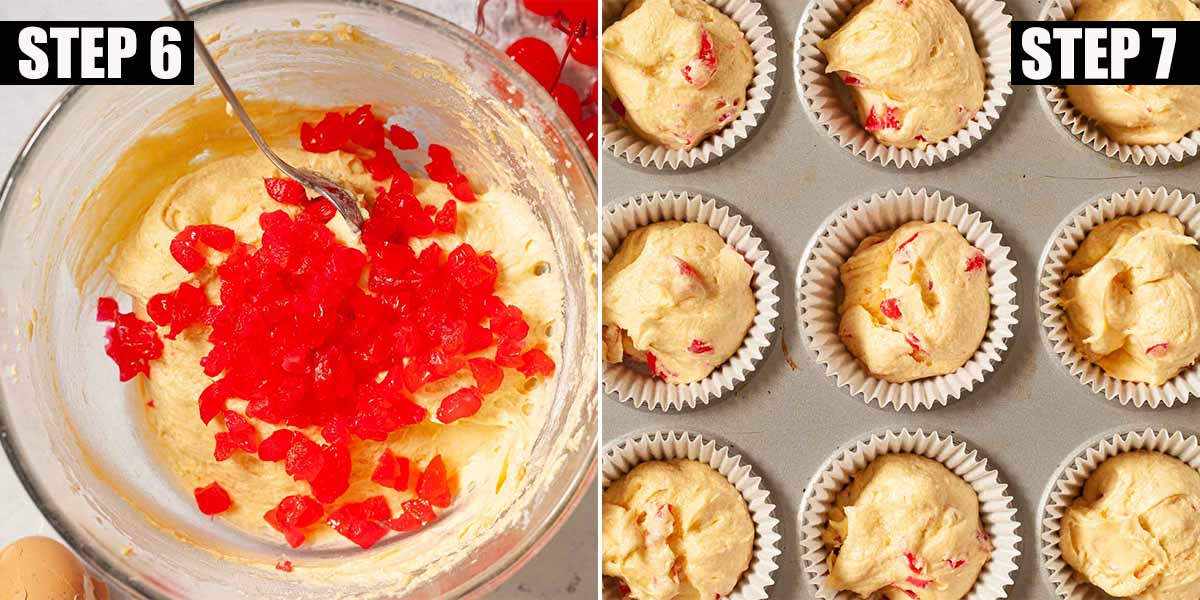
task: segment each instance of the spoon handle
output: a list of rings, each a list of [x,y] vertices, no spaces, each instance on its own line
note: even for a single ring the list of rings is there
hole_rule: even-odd
[[[245,110],[239,99],[222,73],[207,48],[197,29],[193,27],[196,53],[204,64],[216,85],[256,145],[279,170],[295,178],[293,174],[293,168],[281,159],[270,149]],[[191,20],[190,16],[177,0],[165,0],[174,18],[179,21],[187,21]]]

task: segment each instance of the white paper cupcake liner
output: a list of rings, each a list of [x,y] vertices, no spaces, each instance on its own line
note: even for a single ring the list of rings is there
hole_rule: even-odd
[[[1161,187],[1155,190],[1143,188],[1092,200],[1075,209],[1056,229],[1043,253],[1038,271],[1043,333],[1052,353],[1057,354],[1065,368],[1084,385],[1112,400],[1117,399],[1123,406],[1132,403],[1138,407],[1171,407],[1177,402],[1183,405],[1192,396],[1200,396],[1200,364],[1191,365],[1160,387],[1144,383],[1124,381],[1110,376],[1078,351],[1068,336],[1066,314],[1060,304],[1059,295],[1067,275],[1064,268],[1088,233],[1103,222],[1122,216],[1143,214],[1149,212],[1162,212],[1179,218],[1189,236],[1200,238],[1200,213],[1194,195]]]
[[[754,271],[751,286],[756,302],[756,314],[740,348],[724,363],[702,380],[686,384],[671,384],[622,364],[605,364],[603,374],[605,393],[616,393],[622,402],[632,402],[635,406],[665,411],[695,408],[721,396],[748,379],[770,345],[778,312],[777,282],[774,275],[775,268],[769,261],[769,254],[749,224],[744,223],[741,216],[713,200],[685,192],[656,192],[632,197],[606,209],[602,230],[602,252],[605,265],[612,259],[624,238],[634,230],[656,222],[676,220],[706,224],[718,232],[731,247],[743,255]]]
[[[750,564],[731,594],[723,597],[727,600],[760,600],[768,598],[767,590],[774,582],[772,573],[778,568],[776,561],[781,552],[777,547],[781,538],[777,531],[778,521],[774,515],[775,506],[771,501],[769,493],[758,476],[754,475],[751,465],[728,447],[694,433],[669,431],[634,434],[610,443],[605,449],[601,473],[603,490],[630,471],[639,463],[654,460],[688,459],[707,464],[724,476],[740,493],[745,501],[755,528],[755,537],[753,554]],[[613,586],[605,585],[604,600],[616,600],[620,598]]]
[[[1019,524],[1013,502],[998,474],[977,451],[947,435],[918,430],[898,429],[870,434],[841,448],[825,462],[806,488],[799,515],[799,536],[804,570],[819,600],[858,600],[853,593],[831,589],[827,583],[829,553],[820,535],[827,524],[829,511],[835,504],[837,494],[850,483],[854,475],[881,455],[903,453],[920,455],[940,462],[973,487],[979,499],[981,523],[995,548],[965,600],[995,600],[1007,597],[1006,588],[1012,585],[1020,550]]]
[[[1015,262],[1009,258],[1010,251],[992,224],[966,204],[939,192],[927,193],[924,188],[915,191],[905,188],[902,192],[891,191],[843,206],[823,224],[808,244],[797,273],[797,301],[802,332],[810,353],[840,387],[846,387],[852,395],[861,395],[865,402],[900,409],[927,409],[945,405],[952,399],[972,390],[999,362],[1016,323]],[[892,229],[913,220],[929,222],[942,221],[955,226],[965,239],[982,252],[987,262],[991,308],[987,332],[975,354],[959,369],[950,373],[903,383],[892,383],[873,376],[849,351],[839,336],[841,283],[839,268],[854,252],[861,241],[871,234]]]
[[[747,91],[746,104],[735,119],[720,130],[712,134],[699,145],[689,150],[671,149],[646,141],[620,124],[620,119],[612,108],[613,98],[604,91],[601,129],[604,146],[626,161],[647,167],[676,169],[682,166],[689,168],[703,164],[732,150],[738,141],[746,138],[762,117],[771,98],[776,68],[774,61],[776,57],[772,28],[760,4],[749,0],[705,0],[712,6],[730,17],[738,24],[751,48],[754,60],[754,76]],[[605,28],[617,21],[629,0],[602,0],[602,17]]]
[[[810,117],[819,128],[856,156],[899,168],[936,164],[963,153],[993,128],[1011,93],[1011,47],[1009,25],[1012,19],[1005,11],[1007,5],[1001,0],[952,0],[967,22],[986,74],[984,103],[980,111],[955,134],[923,149],[893,147],[880,143],[858,122],[850,98],[844,98],[835,75],[824,72],[829,61],[815,44],[836,32],[861,0],[814,0],[805,11],[796,34],[794,55],[796,84]]]
[[[1146,164],[1152,166],[1160,163],[1164,164],[1195,156],[1200,146],[1200,129],[1192,131],[1177,142],[1166,144],[1144,145],[1123,144],[1111,139],[1097,126],[1095,122],[1080,111],[1071,103],[1064,86],[1054,86],[1042,85],[1040,96],[1052,118],[1083,143],[1103,155],[1136,165]],[[1039,20],[1066,21],[1071,20],[1079,3],[1079,0],[1048,0],[1038,16]]]
[[[1147,429],[1140,431],[1128,431],[1112,435],[1106,435],[1091,442],[1061,465],[1043,497],[1040,515],[1039,538],[1042,544],[1042,557],[1048,580],[1059,598],[1066,600],[1111,600],[1109,596],[1089,583],[1064,561],[1059,546],[1062,517],[1073,501],[1079,497],[1088,478],[1104,461],[1121,453],[1143,450],[1159,452],[1177,458],[1200,472],[1200,444],[1195,436],[1161,429]]]

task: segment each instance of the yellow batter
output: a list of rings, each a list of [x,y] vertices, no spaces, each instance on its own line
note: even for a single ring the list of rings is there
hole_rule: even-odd
[[[648,142],[675,149],[689,149],[699,144],[711,133],[731,123],[745,106],[747,89],[754,75],[753,52],[735,21],[702,0],[632,0],[626,6],[621,19],[605,30],[602,41],[604,86],[621,101],[625,111],[624,123]],[[711,58],[705,61],[706,47]]]
[[[230,493],[234,506],[220,517],[242,529],[280,540],[262,516],[288,494],[309,494],[309,484],[292,480],[281,463],[267,463],[240,452],[224,463],[213,460],[213,434],[224,429],[217,418],[206,427],[199,418],[197,398],[210,381],[198,363],[210,348],[204,327],[192,327],[175,340],[163,339],[164,355],[153,363],[144,390],[155,405],[145,411],[152,445],[164,465],[188,491],[216,480]],[[219,283],[212,268],[187,274],[166,251],[174,235],[188,225],[212,223],[232,228],[241,242],[257,244],[262,238],[257,216],[265,211],[298,209],[269,199],[262,180],[279,174],[260,153],[223,158],[195,169],[162,191],[127,239],[119,245],[109,270],[144,318],[146,301],[154,294],[175,289],[181,281],[201,285],[214,303],[219,301]],[[522,462],[541,427],[553,382],[527,379],[508,369],[501,389],[487,396],[478,414],[445,426],[427,421],[394,432],[386,442],[355,440],[351,447],[353,469],[349,491],[338,500],[338,504],[384,494],[395,512],[414,492],[397,492],[369,481],[378,458],[388,448],[421,466],[440,453],[463,489],[501,497],[519,482]],[[549,337],[550,326],[562,312],[563,292],[556,276],[539,277],[539,266],[556,263],[551,241],[523,200],[502,191],[486,191],[476,203],[458,203],[458,233],[440,234],[413,244],[420,247],[435,242],[448,250],[465,241],[480,252],[491,251],[500,266],[496,295],[522,309],[530,327],[529,345],[544,342],[555,361],[558,341]],[[289,163],[326,174],[343,183],[370,203],[376,186],[355,156],[338,152],[322,155],[282,147],[278,153]],[[434,415],[440,400],[455,389],[475,383],[468,369],[417,392],[414,399]],[[416,178],[415,190],[422,203],[439,207],[452,196],[445,186]],[[339,215],[329,225],[344,243],[355,243]],[[350,543],[325,528],[316,528],[317,542],[325,537],[338,544]],[[276,427],[250,418],[264,438]],[[242,413],[246,402],[231,399],[229,407]],[[321,440],[318,428],[307,432],[311,439]],[[222,257],[214,253],[208,258],[214,263]]]
[[[1060,302],[1066,312],[1069,337],[1081,353],[1111,376],[1122,380],[1161,385],[1193,363],[1200,354],[1200,251],[1179,220],[1161,212],[1131,217],[1121,217],[1104,223],[1092,230],[1066,266],[1067,279],[1060,294]]]
[[[872,375],[891,382],[904,382],[956,371],[974,354],[986,332],[990,311],[987,268],[981,252],[966,241],[956,228],[944,222],[929,223],[912,221],[896,229],[868,236],[840,268],[841,280],[845,293],[841,308],[839,335],[851,353],[858,358]]]
[[[830,551],[828,583],[833,589],[850,591],[864,598],[875,596],[889,600],[957,600],[968,595],[993,549],[981,528],[978,498],[971,486],[938,462],[913,454],[886,454],[874,460],[838,495],[822,539]]]
[[[680,460],[643,462],[604,491],[602,513],[602,562],[604,576],[619,577],[630,590],[628,597],[638,600],[713,600],[730,594],[749,565],[753,550],[754,526],[743,498],[727,479],[709,466],[693,460]]]
[[[1107,460],[1089,477],[1081,496],[1068,509],[1063,518],[1060,546],[1064,558],[1078,573],[1110,595],[1145,600],[1194,600],[1200,597],[1200,473],[1178,459],[1156,452],[1141,451],[1121,454]]]
[[[1115,85],[1077,86],[1066,87],[1068,96],[1073,105],[1090,118],[1113,140],[1127,144],[1163,144],[1177,141],[1192,131],[1200,128],[1200,95],[1196,86],[1167,85]],[[1076,21],[1200,21],[1200,9],[1189,0],[1081,0],[1072,18]]]
[[[966,20],[950,0],[865,0],[856,7],[849,18],[833,35],[817,44],[828,60],[826,72],[839,74],[848,85],[856,103],[859,120],[878,141],[889,146],[919,148],[938,142],[960,130],[983,106],[985,73]]]
[[[603,316],[605,361],[618,363],[627,355],[638,361],[648,361],[651,354],[654,358],[654,372],[669,383],[682,384],[701,380],[732,356],[741,345],[756,313],[754,296],[750,286],[753,271],[742,255],[727,244],[716,231],[704,224],[671,221],[651,224],[629,234],[603,272]]]

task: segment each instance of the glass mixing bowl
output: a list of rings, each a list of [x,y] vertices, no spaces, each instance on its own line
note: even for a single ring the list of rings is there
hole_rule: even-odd
[[[582,496],[593,476],[597,429],[595,256],[593,246],[597,208],[595,164],[575,129],[543,89],[506,57],[450,23],[387,0],[223,0],[192,10],[202,34],[221,33],[219,61],[235,88],[251,97],[319,107],[352,106],[369,101],[415,126],[419,136],[443,142],[479,181],[505,181],[526,199],[554,241],[566,297],[561,322],[564,338],[553,404],[532,448],[517,499],[483,535],[461,552],[424,556],[432,541],[456,535],[451,519],[369,550],[289,548],[249,536],[200,515],[191,498],[173,483],[146,449],[137,386],[118,383],[114,366],[104,354],[104,325],[95,322],[95,298],[118,291],[104,271],[115,228],[146,207],[133,202],[89,205],[88,198],[131,142],[155,126],[155,119],[189,97],[216,95],[205,71],[196,63],[196,85],[149,87],[90,86],[69,89],[47,113],[16,160],[0,198],[0,439],[29,495],[65,540],[114,587],[147,598],[439,598],[483,595],[520,567],[549,539]],[[283,44],[300,31],[335,37],[347,33],[346,24],[377,42],[368,57],[348,44]],[[419,569],[403,572],[387,568],[397,552],[423,562]],[[309,568],[283,573],[270,568],[284,554]],[[161,174],[145,171],[146,185],[161,185]]]

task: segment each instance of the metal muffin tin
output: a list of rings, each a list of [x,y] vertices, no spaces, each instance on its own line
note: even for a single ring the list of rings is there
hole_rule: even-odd
[[[964,155],[933,167],[896,169],[850,155],[812,121],[795,88],[793,39],[807,5],[791,0],[760,0],[777,33],[778,53],[774,97],[762,122],[724,158],[693,170],[670,171],[636,168],[606,151],[603,157],[603,200],[607,205],[644,192],[679,190],[696,192],[733,207],[763,238],[780,279],[779,336],[746,384],[698,410],[666,413],[638,409],[606,395],[602,408],[605,442],[636,432],[673,429],[697,432],[733,446],[763,478],[777,508],[783,549],[770,598],[815,599],[815,590],[803,573],[796,523],[805,486],[828,457],[847,442],[880,428],[907,427],[950,433],[980,450],[1009,485],[1018,513],[1022,543],[1018,571],[1007,597],[1020,600],[1056,600],[1042,563],[1039,523],[1042,499],[1063,461],[1099,435],[1113,431],[1151,427],[1192,432],[1200,429],[1200,399],[1168,409],[1128,409],[1091,391],[1068,373],[1045,342],[1040,322],[1037,274],[1039,260],[1056,226],[1084,201],[1142,186],[1200,192],[1200,159],[1151,167],[1128,164],[1106,157],[1080,142],[1052,117],[1037,87],[1016,87],[996,127]],[[867,404],[836,385],[812,359],[797,324],[796,271],[805,246],[824,220],[847,201],[905,187],[939,190],[967,202],[995,224],[1016,260],[1018,325],[994,373],[949,406],[918,412],[886,410]],[[1008,0],[1008,11],[1015,20],[1036,20],[1041,0]]]

